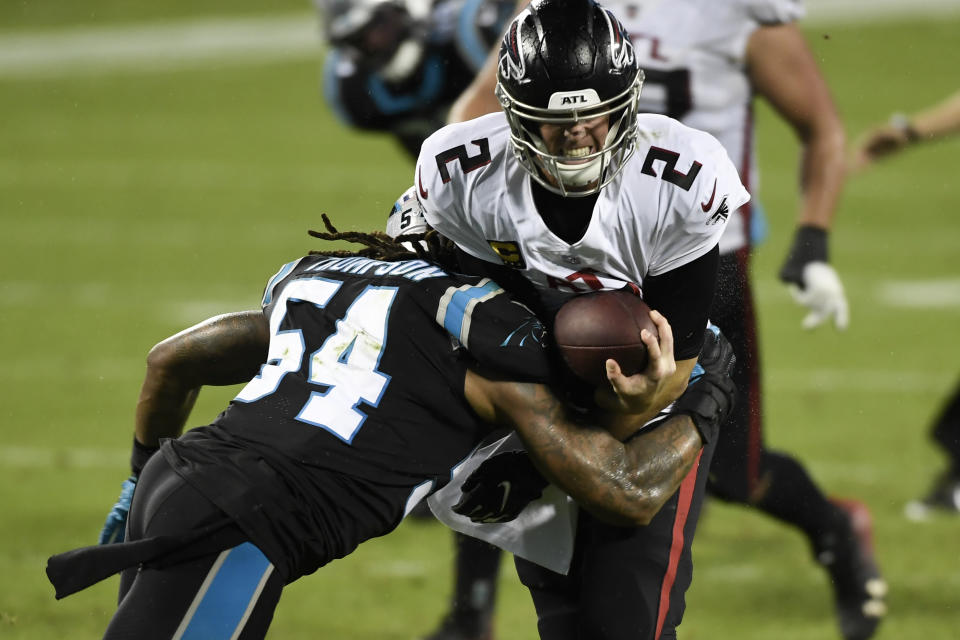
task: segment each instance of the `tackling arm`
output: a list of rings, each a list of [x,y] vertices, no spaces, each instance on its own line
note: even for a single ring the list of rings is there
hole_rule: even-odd
[[[147,370],[137,404],[133,448],[130,462],[132,474],[123,484],[120,497],[109,513],[99,538],[101,545],[124,541],[126,521],[139,475],[146,463],[159,447],[160,439],[180,436],[202,385],[224,385],[244,382],[255,375],[258,365],[265,361],[269,340],[268,322],[260,311],[247,311],[218,316],[207,320],[166,339],[152,348],[147,358]]]
[[[602,429],[574,423],[559,400],[543,385],[488,380],[468,371],[466,383],[467,398],[481,417],[487,421],[516,429],[538,470],[595,516],[613,524],[636,526],[647,524],[676,490],[699,456],[704,441],[689,415],[673,415],[655,428],[622,443]]]
[[[146,447],[157,447],[161,438],[180,436],[202,385],[236,385],[252,378],[266,358],[269,341],[269,329],[267,320],[261,311],[243,311],[214,317],[169,337],[152,348],[147,358],[147,371],[137,403],[135,435],[137,442]]]

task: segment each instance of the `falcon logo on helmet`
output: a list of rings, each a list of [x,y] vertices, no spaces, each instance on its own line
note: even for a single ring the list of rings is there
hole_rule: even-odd
[[[519,19],[524,14],[520,14],[511,25],[504,37],[501,49],[499,64],[499,75],[511,78],[515,80],[523,80],[526,74],[526,68],[524,62],[524,57],[521,52],[521,44],[517,37],[519,25]]]
[[[613,51],[612,62],[615,69],[628,71],[636,66],[636,60],[632,43],[623,26],[613,14],[605,8],[604,13],[607,19],[610,33],[610,39]]]

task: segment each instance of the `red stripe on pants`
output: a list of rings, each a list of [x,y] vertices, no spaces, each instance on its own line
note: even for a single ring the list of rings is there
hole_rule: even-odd
[[[660,601],[655,638],[659,639],[670,605],[670,594],[673,587],[680,558],[684,548],[684,531],[696,485],[700,459],[703,453],[702,449],[693,467],[683,481],[678,491],[677,513],[674,522],[668,566],[661,586]]]

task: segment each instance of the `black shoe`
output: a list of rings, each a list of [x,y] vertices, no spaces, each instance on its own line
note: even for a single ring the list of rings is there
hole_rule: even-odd
[[[947,470],[938,477],[929,493],[922,499],[908,502],[905,508],[905,515],[909,520],[922,521],[927,519],[935,512],[955,515],[960,513],[960,473],[953,470]]]
[[[477,622],[470,624],[455,620],[454,617],[448,614],[442,621],[438,629],[432,633],[422,638],[422,640],[493,640],[492,629],[491,631],[489,620],[485,623]]]
[[[841,633],[845,640],[866,640],[872,637],[886,613],[885,597],[887,592],[887,585],[881,575],[874,557],[872,541],[872,526],[869,511],[865,505],[856,501],[830,500],[837,509],[837,524],[834,530],[826,533],[815,544],[816,560],[826,568],[830,575]]]

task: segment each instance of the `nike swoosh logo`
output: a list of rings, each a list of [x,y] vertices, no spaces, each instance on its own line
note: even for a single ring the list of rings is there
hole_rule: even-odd
[[[418,171],[418,187],[419,193],[421,198],[427,199],[428,195],[428,191],[423,187],[422,182],[422,171]],[[711,201],[712,203],[712,198]]]
[[[709,199],[706,203],[701,203],[700,206],[704,212],[708,212],[712,207],[716,192],[717,180],[716,177],[713,186],[713,190]]]

